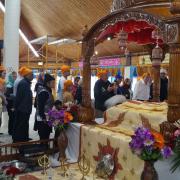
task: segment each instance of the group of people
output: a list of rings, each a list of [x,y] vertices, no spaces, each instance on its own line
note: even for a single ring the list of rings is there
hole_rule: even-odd
[[[26,67],[21,67],[18,72],[18,77],[16,72],[12,72],[8,74],[7,81],[5,79],[6,75],[6,71],[4,67],[0,65],[0,124],[1,122],[2,112],[7,110],[9,117],[8,129],[8,133],[12,136],[13,142],[21,142],[30,140],[29,135],[29,122],[30,116],[32,112],[33,102],[33,98],[31,88],[31,82],[33,79],[33,75],[32,70]],[[52,128],[48,126],[46,114],[50,109],[54,108],[58,109],[65,105],[67,107],[71,104],[76,104],[78,105],[82,103],[82,80],[79,76],[74,79],[74,83],[68,78],[70,74],[70,67],[65,65],[64,64],[61,68],[62,75],[58,83],[57,96],[57,100],[55,101],[53,96],[52,89],[55,88],[55,78],[51,75],[47,73],[40,73],[35,89],[36,95],[34,105],[36,109],[35,117],[34,130],[38,132],[40,140],[49,139],[50,133],[52,132]],[[105,104],[110,99],[115,97],[116,100],[119,95],[128,100],[132,99],[134,100],[147,101],[151,99],[152,95],[151,90],[153,86],[153,82],[151,77],[149,73],[145,73],[137,82],[134,89],[134,92],[132,92],[131,87],[131,80],[127,78],[123,80],[123,77],[119,75],[116,76],[114,83],[110,83],[108,80],[108,73],[106,70],[102,70],[98,74],[99,78],[95,84],[94,89],[94,95],[95,101],[96,117],[102,117],[104,112],[107,108]],[[161,77],[160,100],[161,101],[167,100],[167,95],[168,83],[167,72],[162,68],[160,73]]]
[[[101,70],[98,75],[99,75],[99,78],[95,84],[94,91],[95,105],[96,113],[96,117],[98,118],[103,116],[103,112],[107,109],[106,105],[106,101],[112,99],[113,102],[113,98],[114,96],[117,100],[118,96],[115,95],[120,95],[124,96],[127,100],[131,100],[148,101],[153,98],[153,92],[152,94],[153,88],[153,81],[151,77],[150,73],[144,73],[142,77],[138,79],[135,85],[134,91],[132,93],[131,84],[131,80],[127,78],[123,80],[123,76],[117,75],[114,83],[110,83],[108,80],[108,72],[105,70]],[[161,102],[167,100],[168,94],[168,83],[167,72],[165,69],[161,69],[160,72],[160,100]]]
[[[8,74],[7,82],[5,79],[6,75],[6,71],[4,67],[0,65],[0,106],[1,118],[2,116],[2,112],[7,110],[9,118],[8,133],[12,136],[13,142],[23,142],[31,140],[29,137],[29,122],[30,116],[32,112],[33,103],[33,99],[31,87],[31,82],[33,79],[33,75],[32,70],[26,67],[21,67],[18,72],[18,78],[16,71]],[[58,86],[58,97],[56,101],[55,101],[53,96],[52,89],[55,88],[55,78],[51,75],[47,73],[40,73],[37,83],[34,90],[36,93],[35,101],[34,102],[34,106],[36,109],[35,117],[34,130],[39,132],[38,133],[40,140],[49,139],[50,133],[52,132],[52,128],[48,126],[47,121],[46,113],[53,108],[60,109],[64,104],[68,103],[81,104],[82,98],[82,90],[81,86],[82,80],[78,77],[75,78],[74,83],[66,78],[70,75],[70,66],[63,65],[61,69],[62,75],[59,81]]]

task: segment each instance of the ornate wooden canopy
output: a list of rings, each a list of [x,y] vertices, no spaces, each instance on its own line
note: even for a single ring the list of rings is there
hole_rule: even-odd
[[[83,71],[83,105],[81,111],[81,117],[80,115],[81,120],[88,121],[93,119],[94,117],[93,109],[91,105],[90,90],[90,59],[94,52],[94,48],[96,45],[96,39],[100,33],[104,30],[109,26],[123,20],[124,21],[131,19],[142,20],[154,25],[162,31],[164,35],[164,41],[170,48],[170,67],[169,72],[170,70],[169,79],[170,83],[169,84],[169,97],[168,101],[169,105],[168,116],[168,121],[173,123],[179,119],[180,119],[180,71],[177,69],[180,68],[180,61],[177,60],[180,58],[180,45],[179,47],[180,39],[179,29],[180,25],[180,15],[172,18],[165,18],[159,17],[136,8],[133,6],[138,4],[148,5],[152,5],[152,2],[156,2],[154,1],[139,1],[124,1],[118,0],[120,1],[114,0],[120,4],[118,4],[121,9],[114,12],[106,16],[96,23],[86,34],[83,39],[83,45],[82,54],[84,58]],[[156,71],[156,76],[160,75],[159,74],[159,68],[153,70]],[[130,5],[130,8],[126,9],[126,8],[122,10],[122,8]],[[167,124],[164,126],[167,127]],[[126,4],[122,4],[123,2]]]

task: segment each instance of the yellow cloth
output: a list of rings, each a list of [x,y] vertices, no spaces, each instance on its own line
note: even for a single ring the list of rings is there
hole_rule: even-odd
[[[154,130],[160,131],[160,130],[159,126],[162,122],[167,121],[167,111],[168,107],[166,103],[154,103],[134,102],[125,102],[125,103],[113,107],[109,109],[105,112],[105,116],[106,122],[105,124],[101,125],[101,127],[117,132],[125,133],[126,134],[131,135],[134,133],[134,129],[143,124],[144,120],[148,122]]]
[[[82,179],[82,175],[80,171],[77,163],[75,164],[69,164],[69,168],[67,172],[68,176],[64,177],[62,176],[63,172],[61,168],[59,167],[54,169],[53,168],[51,172],[52,174],[52,179],[55,180],[78,180]],[[42,172],[43,171],[33,172],[35,173],[30,173],[23,175],[21,175],[17,176],[17,179],[20,180],[28,180],[28,174],[34,176],[39,179],[42,180],[48,180],[48,175],[49,169],[47,169],[47,174],[43,175]],[[91,170],[87,176],[85,176],[85,179],[90,180],[94,179],[93,178],[93,169],[91,169]],[[96,180],[104,180],[101,178],[97,178],[95,177]]]
[[[95,161],[94,156],[98,156],[98,152],[100,152],[100,147],[98,144],[99,142],[102,146],[107,145],[107,139],[109,139],[111,147],[114,149],[120,148],[117,156],[118,158],[118,163],[122,166],[122,170],[118,170],[117,174],[116,174],[114,179],[117,180],[121,180],[125,179],[130,180],[139,180],[143,169],[144,163],[142,160],[137,157],[137,155],[132,154],[132,153],[129,147],[129,142],[131,141],[131,137],[118,133],[113,132],[108,130],[104,130],[104,129],[92,126],[82,126],[81,137],[81,153],[85,152],[87,157],[89,158],[92,169],[94,169],[95,170],[97,165],[97,161]]]

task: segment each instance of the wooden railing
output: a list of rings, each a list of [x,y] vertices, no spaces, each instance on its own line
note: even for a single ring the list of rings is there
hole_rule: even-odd
[[[37,144],[48,144],[48,149],[43,153],[50,154],[56,151],[57,150],[54,146],[54,139],[49,139],[47,140],[31,141],[27,142],[23,142],[10,144],[0,145],[0,162],[14,160],[18,160],[20,159],[22,155],[20,154],[19,149],[21,146]]]

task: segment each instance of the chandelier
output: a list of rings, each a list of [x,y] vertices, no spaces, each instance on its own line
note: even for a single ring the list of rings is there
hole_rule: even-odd
[[[118,36],[118,41],[120,50],[124,52],[125,51],[127,47],[128,33],[126,32],[122,29],[119,33]]]

